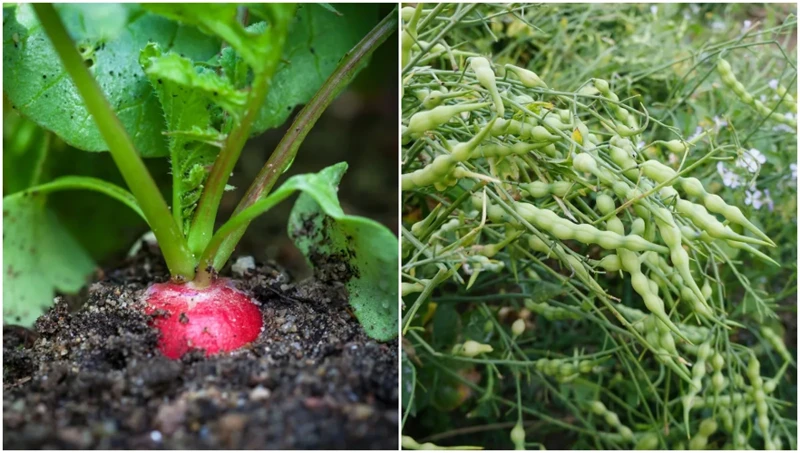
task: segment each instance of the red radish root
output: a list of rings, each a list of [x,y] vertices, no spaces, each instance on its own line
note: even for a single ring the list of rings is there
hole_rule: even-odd
[[[151,285],[146,291],[146,314],[154,315],[152,323],[160,332],[159,349],[168,358],[177,359],[193,349],[204,349],[207,356],[220,352],[235,350],[255,340],[262,329],[262,316],[258,307],[247,295],[236,289],[225,279],[217,279],[209,287],[197,288],[192,284],[160,283]]]

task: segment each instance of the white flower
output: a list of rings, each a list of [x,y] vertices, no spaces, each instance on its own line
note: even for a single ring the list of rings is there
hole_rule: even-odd
[[[760,96],[760,101],[763,103],[767,101],[767,96],[763,94],[761,95]]]
[[[724,127],[728,127],[728,122],[726,120],[722,119],[717,116],[714,116],[713,119],[716,129],[718,130]]]
[[[693,3],[689,5],[689,6],[693,14],[698,14],[700,10],[700,7],[696,4]]]
[[[673,166],[678,164],[679,160],[678,156],[677,155],[673,153],[669,153],[668,158],[668,160],[669,164]]]
[[[752,191],[747,191],[745,198],[745,205],[752,205],[755,209],[759,209],[764,204],[764,200],[762,200],[763,193],[757,189]]]
[[[732,188],[736,188],[742,185],[741,178],[735,173],[727,169],[722,161],[717,161],[717,169],[718,173],[722,176],[723,184],[728,187]]]
[[[703,128],[701,126],[697,126],[695,132],[692,136],[689,137],[688,141],[691,141],[696,138],[703,132]]]
[[[653,4],[650,8],[651,13],[654,15],[656,15],[658,11],[658,6],[654,5]]]
[[[791,133],[795,133],[796,131],[797,130],[793,129],[787,125],[783,124],[779,124],[779,125],[773,127],[774,132],[775,131],[779,131]]]
[[[751,173],[757,172],[761,165],[766,162],[766,158],[761,152],[754,148],[749,149],[751,150],[744,151],[740,157],[736,161],[736,166],[739,167],[745,168]]]
[[[772,79],[768,82],[768,86],[772,89],[777,91],[778,83],[777,79]]]
[[[752,22],[749,20],[745,20],[743,23],[743,29],[745,30],[749,29],[752,25]]]
[[[791,165],[790,163],[790,168],[793,181],[797,179],[797,165],[796,163],[792,163]]]
[[[717,20],[712,23],[712,30],[717,31],[721,31],[726,29],[726,26],[724,22]]]

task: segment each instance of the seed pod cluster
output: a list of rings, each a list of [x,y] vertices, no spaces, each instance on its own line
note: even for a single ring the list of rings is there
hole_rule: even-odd
[[[749,93],[744,85],[737,79],[729,62],[725,59],[719,58],[717,61],[716,68],[721,80],[726,87],[732,90],[741,101],[751,106],[761,115],[767,117],[772,120],[786,125],[793,129],[797,130],[797,123],[794,117],[784,116],[768,107],[762,102]]]
[[[677,420],[672,433],[659,430],[640,405],[617,414],[597,413],[618,431],[598,433],[598,437],[639,447],[677,446],[678,439],[693,448],[707,448],[711,436],[738,448],[754,447],[757,441],[777,446],[778,422],[770,417],[779,406],[774,400],[781,373],[766,378],[750,373],[746,352],[732,335],[742,327],[732,316],[744,309],[740,288],[726,288],[726,280],[750,255],[775,265],[768,248],[776,245],[739,204],[710,179],[716,159],[736,149],[724,134],[684,138],[676,133],[686,125],[647,112],[663,112],[662,106],[632,105],[626,76],[589,79],[573,92],[559,91],[556,74],[549,69],[546,84],[531,64],[509,61],[512,55],[470,51],[470,42],[450,48],[440,32],[446,21],[425,20],[430,30],[417,30],[409,57],[420,62],[404,71],[403,134],[404,156],[402,180],[403,198],[417,204],[408,214],[418,222],[404,231],[403,247],[414,248],[405,256],[403,295],[427,290],[436,273],[445,275],[431,297],[453,297],[465,312],[476,309],[494,298],[516,311],[523,307],[536,317],[514,320],[507,330],[490,329],[482,342],[512,345],[504,359],[521,368],[531,365],[543,375],[563,383],[588,380],[609,371],[593,359],[551,359],[532,346],[544,322],[559,332],[591,326],[607,340],[601,344],[588,338],[587,347],[614,349],[620,357],[642,361],[642,370],[608,366],[624,378],[601,380],[603,387],[619,386],[633,393],[629,377],[644,374],[636,389],[649,394],[648,384],[668,385],[672,395],[646,401],[652,407],[665,408],[664,420]],[[725,86],[763,115],[765,108],[736,78],[722,59],[716,66]],[[788,368],[795,363],[779,336],[768,328],[755,327],[762,349],[781,357]],[[452,354],[473,358],[494,351],[489,344],[464,342]],[[515,448],[524,444],[524,430],[516,425],[511,433]],[[660,159],[662,149],[683,159],[679,166]],[[774,90],[784,98],[781,109],[793,102],[783,86]],[[418,10],[403,8],[404,21],[411,25]],[[492,282],[509,275],[498,294],[491,293]],[[456,293],[455,285],[480,290],[475,294]],[[770,113],[769,120],[789,124],[782,114]],[[627,430],[618,417],[625,417],[639,432]],[[423,307],[413,319],[430,320]],[[563,290],[547,295],[547,285],[556,285]],[[568,357],[572,348],[554,356]],[[422,18],[436,10],[421,10]]]

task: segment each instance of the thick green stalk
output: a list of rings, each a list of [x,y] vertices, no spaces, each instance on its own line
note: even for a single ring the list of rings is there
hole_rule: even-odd
[[[129,136],[80,56],[52,4],[32,4],[37,16],[66,70],[70,76],[109,149],[112,157],[145,216],[157,239],[163,255],[173,277],[180,279],[190,279],[194,277],[194,258],[187,246],[183,236],[157,186],[135,148]]]
[[[280,62],[290,20],[278,20],[270,24],[266,32],[271,34],[270,51],[266,58],[267,62],[260,73],[256,75],[248,100],[243,119],[230,133],[221,152],[217,157],[205,184],[188,236],[188,244],[193,253],[199,256],[207,246],[212,237],[217,212],[226,185],[232,171],[250,134],[251,127],[255,121],[268,94],[273,76]]]
[[[397,13],[393,10],[357,44],[348,53],[307,105],[300,111],[289,129],[251,185],[235,210],[234,215],[251,206],[270,191],[278,179],[295,157],[306,136],[329,105],[352,80],[360,68],[378,47],[390,36],[396,32],[398,21]],[[226,263],[245,231],[248,224],[244,224],[232,232],[219,247],[213,262],[213,267],[218,270]]]

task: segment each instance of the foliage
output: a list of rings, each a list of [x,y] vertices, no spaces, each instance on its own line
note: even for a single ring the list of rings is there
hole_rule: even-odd
[[[702,12],[694,5],[450,5],[403,7],[403,131],[403,375],[413,381],[403,387],[403,431],[407,448],[460,445],[500,448],[650,449],[657,448],[796,448],[794,361],[781,321],[793,326],[796,272],[796,146],[795,101],[796,62],[786,48],[797,21],[783,6],[707,5]],[[717,68],[722,59],[728,61],[742,88]],[[746,19],[764,13],[764,24]],[[754,106],[758,98],[770,111]]]
[[[310,4],[216,5],[126,4],[89,8],[82,5],[24,5],[4,6],[4,93],[11,109],[25,117],[3,125],[13,153],[4,163],[11,163],[20,171],[5,188],[4,223],[14,222],[13,233],[4,237],[6,263],[16,263],[15,272],[6,280],[4,318],[28,325],[50,304],[54,291],[74,292],[83,285],[93,265],[91,258],[56,221],[49,220],[43,194],[66,189],[83,189],[102,192],[124,202],[147,221],[157,238],[173,278],[193,279],[204,286],[226,262],[237,241],[218,247],[224,236],[214,234],[217,210],[230,174],[248,137],[283,124],[295,106],[307,102],[320,90],[338,94],[356,72],[334,77],[340,66],[355,59],[359,69],[388,34],[362,42],[377,23],[376,5],[331,7]],[[87,151],[109,151],[131,193],[115,185],[96,179],[53,178],[42,169],[51,167],[50,144],[62,142]],[[141,157],[169,157],[172,179],[171,214]],[[369,225],[368,229],[349,233],[370,234],[374,240],[369,246],[395,250],[396,239],[383,226],[343,214],[341,220]],[[374,293],[378,303],[396,299],[379,275],[365,271],[357,287],[380,286],[386,291]],[[54,266],[34,266],[25,243],[42,240],[48,250],[41,259],[54,258]],[[376,255],[357,239],[352,252],[360,257]],[[37,130],[28,119],[47,130],[43,141],[29,134]],[[32,193],[40,195],[36,204],[22,203]],[[353,306],[363,306],[358,292],[352,291]],[[275,179],[253,183],[269,185],[262,197],[266,197]],[[239,212],[258,200],[243,200]],[[398,314],[382,310],[390,323]],[[334,193],[328,204],[340,210]],[[61,268],[72,261],[76,264],[65,274]],[[206,248],[215,238],[214,257]],[[291,154],[288,162],[280,167],[285,171],[295,156]],[[382,326],[380,338],[389,338]],[[111,226],[110,218],[98,222]]]

